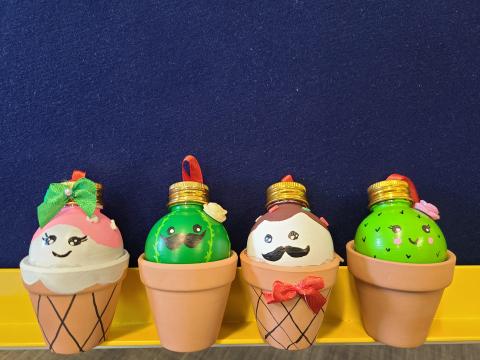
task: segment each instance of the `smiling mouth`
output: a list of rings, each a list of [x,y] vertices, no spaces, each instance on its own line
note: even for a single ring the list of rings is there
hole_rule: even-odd
[[[58,257],[63,258],[68,256],[72,251],[71,250],[69,251],[64,254],[59,254],[53,251],[52,250],[52,254],[56,257]]]
[[[409,242],[414,245],[418,245],[417,244],[419,240],[420,239],[412,240],[412,238],[408,238]]]

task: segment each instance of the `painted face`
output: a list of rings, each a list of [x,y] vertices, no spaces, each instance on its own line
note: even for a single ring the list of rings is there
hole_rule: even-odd
[[[96,265],[119,258],[123,253],[123,247],[115,248],[99,244],[93,239],[86,235],[78,228],[70,225],[62,224],[57,224],[38,234],[32,241],[29,250],[29,264],[44,267],[70,267],[90,265]]]
[[[145,256],[148,261],[167,263],[196,263],[214,261],[230,257],[230,242],[226,231],[222,224],[210,217],[200,208],[193,205],[176,208],[157,222],[148,235],[145,250]]]
[[[444,261],[447,256],[447,246],[443,233],[435,221],[423,213],[412,208],[392,206],[375,210],[360,224],[355,237],[355,249],[365,255],[384,260],[413,263],[432,263]]]
[[[248,255],[258,259],[275,265],[296,266],[319,265],[334,258],[334,252],[332,239],[328,230],[303,212],[300,212],[287,219],[279,221],[264,220],[249,234],[247,246],[247,251]]]

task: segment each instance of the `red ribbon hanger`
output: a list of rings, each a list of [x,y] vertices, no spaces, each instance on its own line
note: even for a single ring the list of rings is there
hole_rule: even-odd
[[[201,169],[198,160],[192,155],[187,155],[182,162],[182,181],[191,181],[203,183],[203,177]]]
[[[392,174],[386,178],[388,179],[386,180],[402,180],[408,183],[410,195],[413,201],[413,205],[421,201],[420,200],[418,193],[414,184],[412,180],[406,176],[399,174]]]
[[[71,181],[76,181],[80,179],[81,178],[85,178],[86,176],[86,172],[79,170],[75,170],[72,172]]]

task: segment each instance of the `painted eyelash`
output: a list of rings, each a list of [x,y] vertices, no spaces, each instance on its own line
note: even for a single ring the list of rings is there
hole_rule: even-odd
[[[87,237],[86,235],[83,237],[78,237],[74,236],[68,239],[68,244],[72,246],[77,246],[86,241],[87,241]]]
[[[42,235],[42,240],[45,245],[50,245],[56,241],[57,239],[58,238],[54,235],[48,235],[48,233],[45,233],[43,237]]]

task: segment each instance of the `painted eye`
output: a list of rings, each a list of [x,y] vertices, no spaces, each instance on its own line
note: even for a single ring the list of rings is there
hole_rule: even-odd
[[[193,231],[196,233],[200,233],[202,229],[203,228],[199,225],[197,224],[193,226]]]
[[[423,225],[422,228],[423,231],[427,233],[430,233],[431,230],[429,225]]]
[[[81,244],[83,242],[87,240],[87,236],[81,237],[77,237],[75,236],[68,239],[68,241],[69,245],[73,246],[77,246]]]
[[[268,235],[265,235],[264,241],[267,243],[271,243],[273,238],[272,237],[270,234],[266,234]]]
[[[175,233],[175,229],[172,225],[172,227],[170,227],[167,229],[167,233],[170,235],[174,234]]]
[[[297,240],[299,238],[299,234],[297,233],[298,232],[292,231],[288,234],[289,239],[293,240]]]
[[[401,227],[398,225],[394,225],[390,226],[390,229],[395,233],[397,233],[401,232]]]
[[[56,241],[57,237],[54,235],[48,235],[46,232],[43,238],[42,236],[42,239],[45,245],[47,245],[47,246],[52,244]]]

